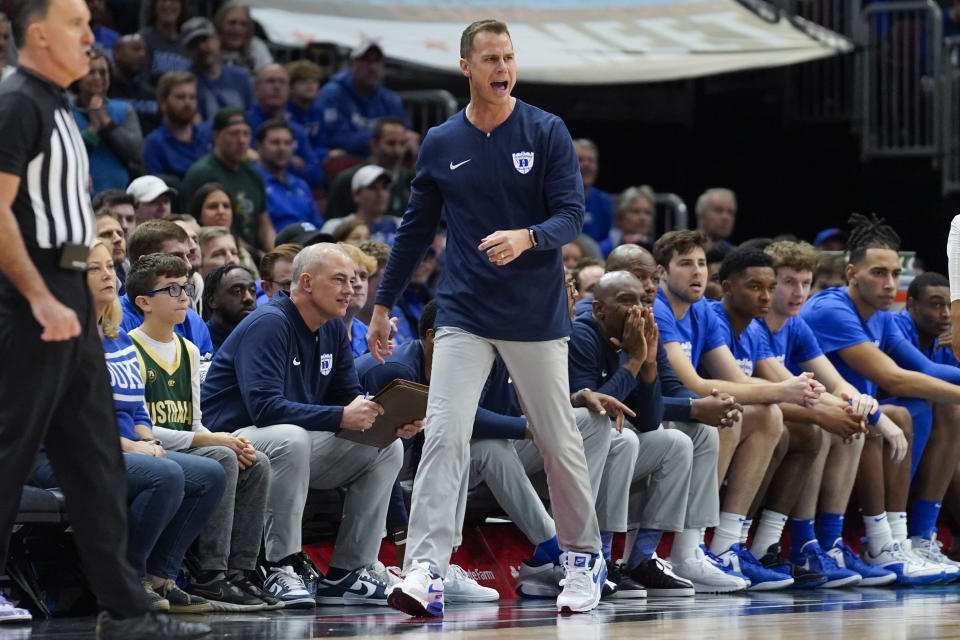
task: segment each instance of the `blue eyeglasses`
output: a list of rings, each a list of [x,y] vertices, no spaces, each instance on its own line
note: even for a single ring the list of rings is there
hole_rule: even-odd
[[[190,284],[182,285],[174,283],[164,287],[145,292],[141,295],[151,296],[160,292],[166,291],[170,297],[177,298],[185,291],[188,297],[193,297],[196,289],[194,284]]]

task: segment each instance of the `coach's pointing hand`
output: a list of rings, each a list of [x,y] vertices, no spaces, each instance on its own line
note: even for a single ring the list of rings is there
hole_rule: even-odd
[[[518,229],[516,230],[502,230],[496,231],[484,238],[478,247],[479,251],[486,251],[489,260],[499,266],[509,264],[522,253],[533,247],[528,229]]]
[[[344,429],[362,431],[370,427],[378,416],[384,413],[382,406],[377,403],[370,400],[366,399],[362,395],[358,395],[351,403],[344,407],[340,425]]]

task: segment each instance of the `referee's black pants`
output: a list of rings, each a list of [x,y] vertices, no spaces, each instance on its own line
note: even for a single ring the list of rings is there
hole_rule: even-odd
[[[40,447],[43,443],[66,499],[68,514],[88,581],[101,606],[117,617],[132,617],[150,610],[139,580],[125,559],[127,543],[127,489],[111,388],[95,320],[91,297],[83,273],[58,269],[53,252],[32,252],[33,259],[55,297],[76,311],[82,327],[82,336],[68,341],[48,343],[40,340],[41,326],[34,319],[27,301],[0,275],[0,574],[8,557],[10,534],[20,502],[22,486],[28,477]]]

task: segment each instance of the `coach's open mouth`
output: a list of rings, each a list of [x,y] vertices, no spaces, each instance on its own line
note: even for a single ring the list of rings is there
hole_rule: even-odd
[[[508,81],[499,81],[497,82],[492,82],[491,85],[495,93],[501,94],[506,93],[508,86]]]

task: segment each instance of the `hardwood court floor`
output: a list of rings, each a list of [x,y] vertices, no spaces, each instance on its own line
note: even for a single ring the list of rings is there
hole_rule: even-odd
[[[589,614],[559,617],[549,601],[507,601],[468,605],[448,605],[445,619],[426,623],[380,607],[322,607],[310,612],[274,612],[259,614],[219,614],[206,617],[215,630],[210,639],[253,640],[304,640],[318,638],[363,638],[402,636],[403,640],[494,640],[635,640],[653,638],[676,640],[748,639],[821,640],[840,638],[847,640],[898,640],[934,638],[960,638],[960,585],[908,589],[866,589],[759,593],[740,595],[605,602]],[[0,625],[0,640],[86,640],[94,638],[92,618],[70,618],[36,622],[32,625]]]

